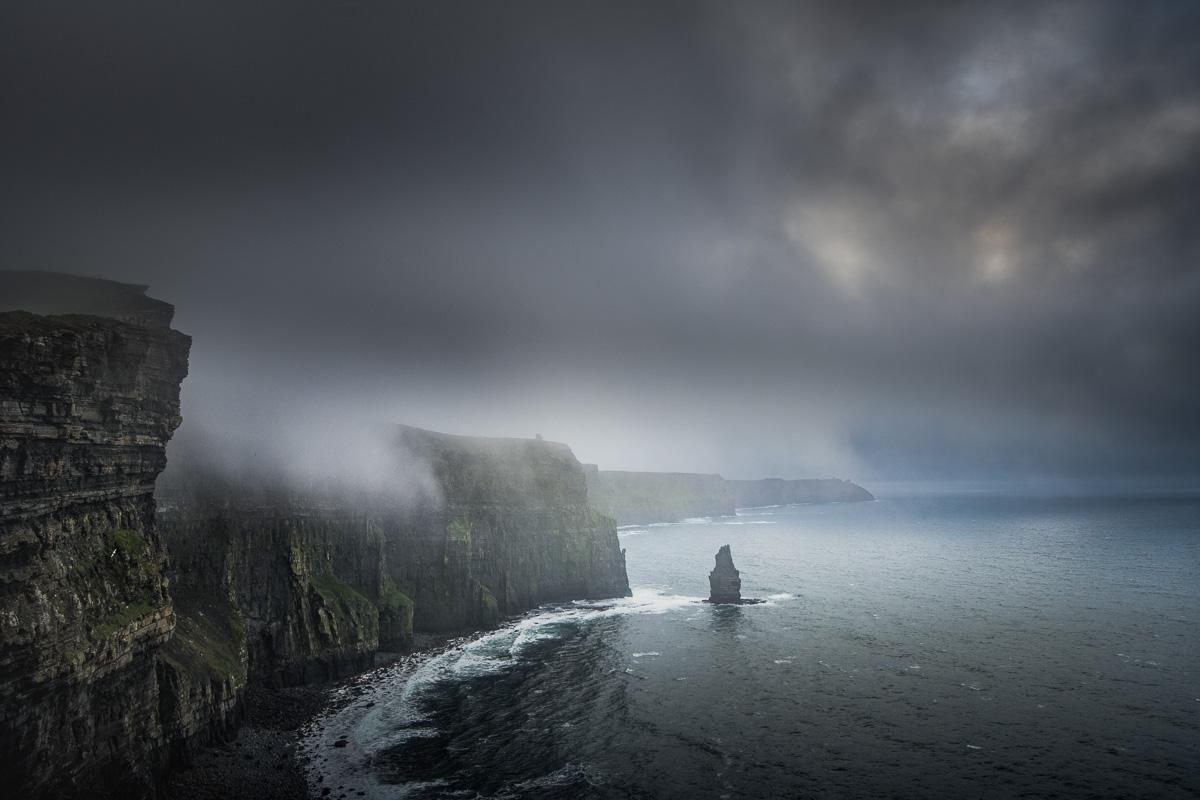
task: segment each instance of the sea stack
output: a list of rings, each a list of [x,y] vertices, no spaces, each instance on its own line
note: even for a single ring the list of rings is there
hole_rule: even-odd
[[[740,591],[741,584],[739,571],[734,566],[729,545],[723,545],[716,555],[716,566],[709,576],[710,584],[710,595],[709,602],[720,604],[738,604],[742,602]]]

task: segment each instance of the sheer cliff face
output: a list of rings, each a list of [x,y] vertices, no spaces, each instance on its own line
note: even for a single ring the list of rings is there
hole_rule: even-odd
[[[171,581],[178,602],[185,592],[219,591],[235,600],[244,623],[250,681],[279,685],[301,684],[353,673],[369,663],[375,649],[398,650],[410,646],[414,630],[447,632],[494,625],[504,617],[553,601],[621,596],[629,593],[624,561],[613,523],[588,507],[582,468],[566,445],[531,440],[470,438],[394,426],[380,431],[406,466],[420,465],[434,491],[411,497],[359,498],[355,501],[313,487],[303,492],[276,485],[254,487],[185,475],[181,494],[170,496],[160,522],[172,556]]]
[[[179,389],[186,372],[190,337],[163,327],[149,327],[90,316],[45,316],[0,312],[0,643],[0,758],[20,795],[88,793],[98,786],[144,786],[160,731],[155,655],[173,633],[175,619],[164,577],[165,553],[154,525],[153,483],[165,464],[165,445],[179,423]],[[143,297],[142,309],[154,317],[157,302]]]
[[[293,685],[338,677],[369,667],[377,648],[400,649],[411,643],[414,624],[431,631],[483,627],[544,602],[629,594],[624,561],[612,522],[588,507],[582,469],[566,446],[538,441],[469,439],[404,428],[384,432],[404,457],[429,467],[432,494],[414,498],[345,496],[277,484],[261,492],[237,483],[194,483],[157,516],[153,492],[169,439],[179,423],[179,389],[186,372],[190,338],[166,327],[173,309],[143,295],[144,287],[73,278],[0,272],[0,754],[9,792],[21,797],[149,796],[162,769],[237,728],[242,690],[248,681]],[[31,309],[106,314],[51,316],[5,310],[17,301]]]
[[[401,427],[397,440],[404,453],[429,467],[443,495],[440,503],[395,515],[387,521],[388,568],[393,580],[414,600],[414,627],[420,630],[442,630],[491,625],[505,615],[519,613],[546,602],[626,596],[630,593],[624,559],[612,520],[589,507],[583,468],[566,445],[538,440],[460,437]]]
[[[229,485],[211,485],[187,503],[172,499],[173,508],[160,515],[160,525],[173,561],[169,572],[173,596],[183,616],[193,602],[224,600],[233,604],[242,629],[238,641],[226,644],[231,649],[244,648],[249,682],[277,686],[299,685],[349,676],[370,666],[377,648],[404,649],[411,637],[411,604],[387,582],[380,524],[359,509],[318,501],[311,495],[272,492],[269,497]]]

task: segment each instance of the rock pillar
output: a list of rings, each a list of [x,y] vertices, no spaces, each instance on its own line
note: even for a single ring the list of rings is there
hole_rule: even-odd
[[[734,566],[729,545],[723,545],[716,555],[716,566],[709,576],[710,586],[710,594],[709,603],[741,603],[741,589],[740,572]]]

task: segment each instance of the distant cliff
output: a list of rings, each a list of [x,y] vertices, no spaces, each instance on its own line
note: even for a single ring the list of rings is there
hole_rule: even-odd
[[[402,460],[421,464],[435,491],[417,497],[346,497],[318,486],[302,491],[268,483],[250,484],[184,474],[184,484],[164,489],[160,524],[172,558],[171,586],[199,594],[215,591],[233,600],[244,626],[249,681],[271,685],[297,685],[351,674],[369,664],[376,649],[401,650],[410,645],[414,630],[441,632],[486,627],[547,602],[629,595],[624,559],[612,522],[588,507],[582,469],[566,445],[532,440],[459,437],[402,426],[386,426],[378,432]]]
[[[590,508],[583,468],[566,445],[538,440],[460,437],[403,427],[398,429],[398,442],[415,460],[428,465],[443,495],[441,502],[396,515],[385,522],[389,569],[396,584],[409,593],[415,603],[414,628],[436,630],[493,624],[498,618],[553,601],[630,595],[624,560],[612,521]]]
[[[714,474],[601,471],[594,465],[586,465],[589,497],[592,506],[599,511],[616,519],[618,525],[643,524],[662,522],[674,522],[689,518],[712,516],[732,516],[735,512],[735,500],[724,478]]]
[[[602,471],[595,465],[584,465],[590,501],[594,508],[616,519],[618,525],[646,524],[662,522],[675,522],[690,518],[733,515],[736,508],[803,503],[855,502],[875,499],[870,493],[849,481],[835,479],[809,480],[729,480],[714,474]]]
[[[868,491],[847,480],[833,479],[804,479],[798,480],[763,479],[759,480],[729,480],[728,484],[739,508],[795,504],[872,501],[876,498]]]

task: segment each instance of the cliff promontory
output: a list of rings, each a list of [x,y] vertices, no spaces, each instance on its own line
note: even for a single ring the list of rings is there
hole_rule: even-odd
[[[724,478],[716,474],[601,471],[594,465],[586,465],[590,503],[598,510],[616,519],[618,525],[643,524],[678,521],[689,518],[711,516],[732,516],[735,512],[735,502]]]
[[[858,502],[874,500],[874,496],[867,490],[847,480],[835,479],[803,479],[797,480],[761,479],[757,480],[729,480],[728,484],[738,508],[813,503]]]
[[[154,520],[153,483],[165,464],[165,444],[179,424],[179,389],[186,372],[190,338],[157,323],[170,319],[170,306],[142,297],[142,286],[112,290],[111,303],[143,324],[85,315],[42,316],[22,311],[0,313],[0,705],[0,757],[11,796],[91,796],[104,792],[138,796],[149,792],[164,742],[164,725],[159,713],[158,658],[175,631],[176,620],[165,578],[167,557]],[[4,308],[11,308],[19,296],[0,275]]]
[[[179,470],[156,503],[155,482],[166,463],[165,447],[181,420],[179,398],[191,339],[169,328],[173,307],[144,296],[144,287],[37,273],[0,273],[0,756],[9,795],[31,798],[151,797],[161,793],[163,772],[186,761],[207,744],[232,737],[242,719],[246,687],[307,684],[351,674],[371,665],[378,650],[407,649],[417,630],[447,632],[489,626],[541,603],[628,595],[629,586],[613,520],[589,507],[583,469],[566,445],[534,440],[467,438],[390,425],[378,430],[378,442],[401,472],[421,474],[421,491],[412,491],[401,474],[373,474],[373,485],[401,488],[348,492],[327,481],[299,482],[273,475],[229,476],[203,469]]]
[[[855,502],[875,499],[869,492],[849,481],[834,479],[808,480],[763,479],[759,480],[728,480],[717,474],[602,471],[595,465],[585,465],[589,497],[593,507],[616,520],[618,525],[629,525],[679,521],[690,518],[734,515],[736,508],[807,503]]]
[[[612,520],[590,507],[583,468],[566,445],[534,439],[494,439],[454,436],[401,426],[397,431],[397,444],[420,463],[427,464],[443,496],[439,500],[394,516],[385,523],[391,577],[415,600],[414,625],[417,629],[434,630],[490,625],[503,616],[523,611],[542,603],[583,598],[605,598],[630,594],[624,559]]]
[[[415,631],[446,632],[493,626],[505,617],[549,602],[628,595],[629,588],[614,523],[588,507],[582,468],[566,445],[542,441],[453,436],[404,426],[382,426],[374,432],[404,471],[422,473],[425,490],[350,494],[319,485],[296,486],[276,481],[246,482],[185,473],[161,491],[164,507],[159,519],[172,559],[172,591],[231,598],[243,626],[249,681],[274,686],[298,685],[345,676],[369,665],[376,650],[397,651],[409,647]]]

